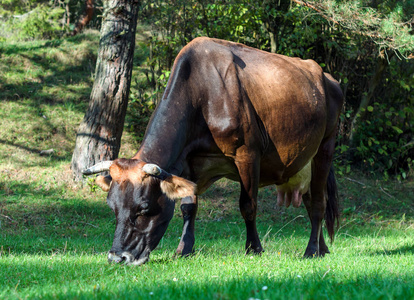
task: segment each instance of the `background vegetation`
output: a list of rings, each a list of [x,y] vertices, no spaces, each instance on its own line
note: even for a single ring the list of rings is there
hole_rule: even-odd
[[[134,78],[120,155],[128,158],[135,153],[149,117],[165,86],[174,57],[184,44],[196,36],[205,35],[239,41],[264,50],[314,59],[339,80],[346,95],[346,102],[341,121],[336,161],[342,210],[341,223],[329,255],[323,259],[301,260],[309,236],[310,226],[304,209],[275,207],[276,190],[273,186],[260,190],[258,229],[266,252],[260,257],[244,256],[245,228],[238,209],[238,184],[224,180],[217,183],[201,198],[196,229],[196,255],[187,259],[173,259],[173,253],[178,243],[182,222],[178,208],[165,236],[147,264],[138,268],[107,264],[105,256],[111,245],[115,224],[114,215],[104,201],[106,196],[91,183],[83,187],[73,185],[69,168],[77,128],[87,107],[92,85],[100,32],[92,29],[72,37],[68,36],[85,8],[76,1],[29,1],[1,0],[0,40],[0,205],[0,299],[53,298],[105,299],[122,298],[145,299],[198,298],[202,299],[349,298],[362,299],[413,298],[414,225],[413,140],[413,104],[414,72],[409,50],[405,50],[394,37],[407,38],[403,44],[410,50],[412,5],[407,1],[337,2],[339,8],[313,1],[313,8],[295,3],[240,1],[173,1],[170,6],[158,1],[143,2],[134,61]],[[44,9],[44,19],[51,27],[13,17],[29,13],[35,9]],[[381,38],[387,27],[408,29]],[[89,27],[99,28],[99,8]],[[348,11],[354,7],[352,19]]]
[[[349,173],[352,166],[370,175],[386,178],[393,175],[402,180],[413,174],[414,137],[414,97],[412,91],[414,83],[414,65],[410,60],[414,54],[414,39],[413,30],[414,0],[396,1],[332,1],[224,0],[216,1],[176,0],[167,5],[162,1],[141,1],[139,21],[146,29],[145,38],[140,40],[137,46],[146,58],[138,64],[134,83],[131,90],[128,127],[140,134],[163,91],[175,56],[183,46],[197,36],[209,36],[243,43],[261,49],[287,55],[314,59],[340,82],[346,97],[346,102],[341,120],[337,164],[342,172]],[[0,39],[8,41],[63,37],[72,31],[84,12],[85,3],[68,0],[55,1],[35,0],[28,1],[12,0],[1,0],[2,6],[0,13],[2,24]],[[89,27],[99,29],[102,3],[94,0],[95,11]]]

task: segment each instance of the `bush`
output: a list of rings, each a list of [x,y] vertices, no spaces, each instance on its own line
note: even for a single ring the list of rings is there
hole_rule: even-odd
[[[64,29],[64,25],[62,25],[60,21],[65,11],[62,8],[58,7],[52,9],[45,5],[40,5],[33,10],[23,15],[18,18],[15,18],[10,22],[14,29],[15,33],[17,33],[18,38],[22,40],[31,39],[50,39],[59,37]]]

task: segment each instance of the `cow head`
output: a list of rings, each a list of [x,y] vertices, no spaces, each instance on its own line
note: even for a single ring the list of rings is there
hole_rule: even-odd
[[[106,177],[98,176],[96,182],[103,190],[108,191],[107,202],[116,215],[116,228],[112,247],[108,255],[108,262],[124,262],[128,264],[139,265],[148,261],[150,253],[158,244],[164,234],[173,215],[175,203],[173,199],[181,198],[194,195],[195,191],[195,184],[183,178],[168,173],[156,165],[147,163],[136,159],[118,159],[114,161],[100,163],[84,171],[86,175],[109,170],[110,174]]]

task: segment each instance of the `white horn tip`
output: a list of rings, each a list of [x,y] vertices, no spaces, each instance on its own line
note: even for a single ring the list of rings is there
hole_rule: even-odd
[[[82,172],[84,175],[88,175],[95,174],[100,172],[109,171],[110,166],[112,165],[113,161],[103,161],[101,162],[96,164],[84,170],[82,170]]]
[[[145,164],[142,168],[143,171],[148,174],[151,175],[157,176],[161,174],[162,171],[160,167],[154,164]]]
[[[85,169],[81,171],[83,175],[89,175],[93,174],[92,170],[89,168],[87,169]]]

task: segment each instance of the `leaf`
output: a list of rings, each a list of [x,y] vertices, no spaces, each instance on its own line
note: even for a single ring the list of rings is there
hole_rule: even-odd
[[[369,112],[373,112],[374,108],[372,106],[368,106],[367,109]]]
[[[402,134],[403,132],[403,130],[402,130],[396,126],[392,126],[392,127],[398,134]]]

